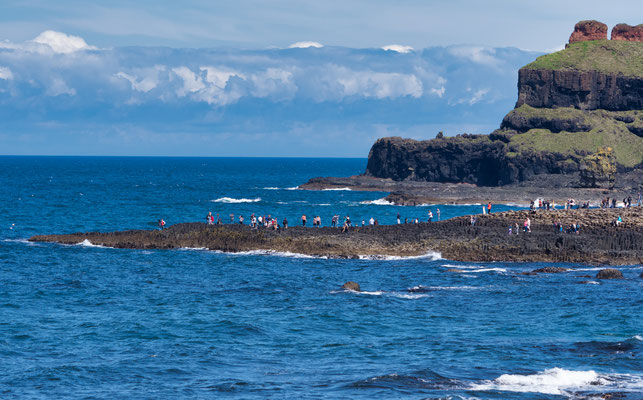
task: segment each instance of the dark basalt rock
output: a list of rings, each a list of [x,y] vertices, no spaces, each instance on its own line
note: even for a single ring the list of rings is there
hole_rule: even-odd
[[[361,291],[360,285],[357,283],[352,281],[348,281],[342,285],[342,289],[347,290],[349,290],[359,292]]]
[[[622,279],[624,278],[622,273],[620,270],[609,268],[605,269],[603,269],[598,272],[596,276],[597,279]]]
[[[516,107],[525,104],[538,108],[571,107],[583,110],[602,109],[616,111],[643,109],[643,78],[620,75],[609,75],[596,71],[557,70],[521,68],[519,72],[518,86],[519,92]]]
[[[509,158],[503,140],[491,140],[498,135],[471,138],[457,137],[419,141],[397,137],[379,139],[371,148],[365,175],[380,178],[390,178],[397,181],[422,181],[452,183],[468,183],[484,186],[494,186],[510,184],[527,180],[535,175],[544,174],[557,174],[578,172],[580,157],[556,153],[534,152],[536,153],[525,152]]]
[[[562,131],[573,132],[585,132],[590,131],[593,127],[583,117],[563,118],[546,118],[541,115],[526,117],[520,113],[515,111],[510,111],[504,118],[501,125],[501,129],[509,129],[517,131],[521,133],[527,132],[531,129],[546,129],[552,132],[557,133]]]
[[[566,272],[569,270],[568,269],[561,267],[543,267],[545,268],[540,268],[532,271],[532,272],[537,273],[561,273]]]
[[[643,215],[637,207],[628,209],[602,209],[564,210],[534,213],[525,210],[479,215],[475,226],[471,226],[469,216],[458,217],[439,222],[427,223],[354,227],[347,232],[331,227],[315,228],[291,227],[286,230],[253,229],[249,226],[235,225],[210,226],[204,223],[187,223],[173,225],[164,230],[136,230],[106,233],[97,232],[34,236],[29,241],[54,242],[64,244],[77,244],[87,240],[96,245],[118,248],[145,249],[175,249],[187,247],[198,247],[229,252],[257,250],[271,250],[320,256],[345,258],[369,255],[376,259],[384,255],[405,256],[416,256],[438,251],[444,258],[465,262],[524,261],[551,263],[628,264],[643,264]],[[560,234],[552,230],[552,218],[566,226],[576,222],[581,225],[581,235]],[[532,233],[507,236],[507,226],[523,221],[527,218],[531,219]],[[620,215],[626,223],[616,229],[609,223]]]

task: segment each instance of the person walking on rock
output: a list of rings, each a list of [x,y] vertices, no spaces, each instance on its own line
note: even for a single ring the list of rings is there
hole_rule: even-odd
[[[487,213],[490,214],[491,214],[491,211],[492,207],[491,202],[488,202],[487,209]]]
[[[302,215],[301,219],[302,221],[302,226],[304,226],[305,228],[306,224],[306,215]]]

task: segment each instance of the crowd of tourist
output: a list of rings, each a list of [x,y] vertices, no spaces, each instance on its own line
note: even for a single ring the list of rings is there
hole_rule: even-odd
[[[264,228],[275,230],[287,229],[289,225],[287,218],[283,218],[280,225],[278,219],[269,215],[256,215],[252,213],[249,218],[249,224],[253,229]],[[355,226],[376,226],[381,225],[376,218],[362,219],[360,223],[354,225],[349,215],[341,216],[335,213],[330,220],[330,226],[336,228],[342,227],[342,233]],[[540,199],[535,201],[531,201],[530,210],[535,213],[538,209],[545,210],[556,210],[556,205],[553,200],[546,200]],[[559,222],[552,222],[555,232],[580,234],[580,223],[564,226]],[[521,230],[526,233],[531,232],[531,222],[528,217],[526,220],[508,227],[508,233],[517,235]],[[643,207],[642,195],[640,191],[634,199],[631,195],[623,199],[622,207],[629,208],[634,206]],[[570,198],[561,206],[565,209],[586,208],[590,207],[589,201],[578,203],[572,198]],[[616,208],[621,206],[615,198],[606,197],[601,200],[600,208]],[[219,225],[223,223],[220,215],[209,212],[205,218],[208,225]],[[397,224],[418,224],[422,221],[416,217],[410,219],[406,216],[403,220],[398,211],[396,218]],[[432,223],[435,217],[438,222],[442,219],[440,209],[436,207],[435,214],[430,208],[427,212],[427,222]],[[232,225],[236,223],[245,225],[245,218],[239,214],[236,219],[233,212],[229,216],[229,221]],[[312,219],[312,227],[322,227],[322,217],[316,214]],[[482,211],[491,215],[492,205],[489,201]],[[301,225],[306,228],[308,221],[308,217],[305,213],[301,218]],[[612,222],[612,226],[618,226],[624,222],[620,216]],[[475,226],[478,218],[471,214],[470,219],[470,225]],[[163,230],[166,222],[162,219],[158,219],[158,227]]]

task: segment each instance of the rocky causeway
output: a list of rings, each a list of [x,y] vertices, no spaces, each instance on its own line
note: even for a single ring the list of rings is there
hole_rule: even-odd
[[[34,236],[28,240],[36,242],[51,242],[69,245],[84,243],[115,248],[138,249],[164,249],[197,248],[233,253],[259,250],[263,251],[286,252],[330,258],[380,258],[390,256],[411,257],[437,253],[444,258],[459,261],[488,262],[493,261],[562,262],[612,265],[643,264],[643,207],[635,207],[624,209],[585,209],[538,211],[520,210],[476,216],[475,225],[471,225],[470,216],[458,217],[443,221],[427,223],[354,227],[345,232],[340,228],[291,227],[275,231],[263,228],[257,229],[242,225],[208,225],[204,223],[183,223],[174,225],[164,230],[134,230],[105,233],[97,232]],[[580,233],[562,233],[553,227],[555,223],[562,224],[565,230],[572,224],[580,224]],[[528,217],[531,222],[531,233],[522,230],[523,223]],[[612,225],[620,215],[624,223],[617,227]],[[509,225],[513,227],[512,234],[508,234]],[[520,228],[516,235],[516,223]]]

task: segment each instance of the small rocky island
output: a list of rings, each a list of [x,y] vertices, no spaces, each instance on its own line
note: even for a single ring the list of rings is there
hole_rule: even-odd
[[[596,205],[604,195],[622,198],[643,189],[643,25],[633,26],[619,24],[612,29],[611,40],[607,38],[608,26],[597,21],[582,21],[577,24],[565,50],[542,56],[519,70],[518,77],[518,97],[516,105],[503,119],[498,129],[487,135],[462,134],[454,137],[447,137],[439,133],[435,139],[415,140],[396,137],[380,138],[371,147],[365,174],[346,178],[314,178],[299,187],[312,190],[345,186],[355,190],[377,190],[391,192],[388,200],[402,206],[435,202],[484,202],[488,200],[522,202],[546,195],[559,203],[570,197],[591,201]]]
[[[51,242],[73,245],[88,241],[94,245],[132,249],[160,249],[201,248],[235,253],[245,251],[262,250],[293,253],[332,258],[378,258],[388,256],[408,257],[436,253],[447,259],[462,261],[529,261],[586,263],[596,265],[608,265],[643,264],[643,215],[641,207],[624,209],[589,209],[557,210],[533,212],[526,210],[476,216],[473,226],[469,215],[438,222],[427,223],[354,227],[345,232],[340,228],[315,228],[293,227],[278,230],[256,229],[242,225],[209,225],[202,223],[186,223],[174,225],[164,230],[135,230],[107,233],[97,232],[34,236],[29,240],[39,242]],[[528,217],[531,223],[531,232],[524,232],[523,225]],[[580,226],[579,233],[571,232],[570,227],[576,224]],[[613,224],[620,216],[623,221],[618,227]],[[562,224],[562,231],[555,224]]]

